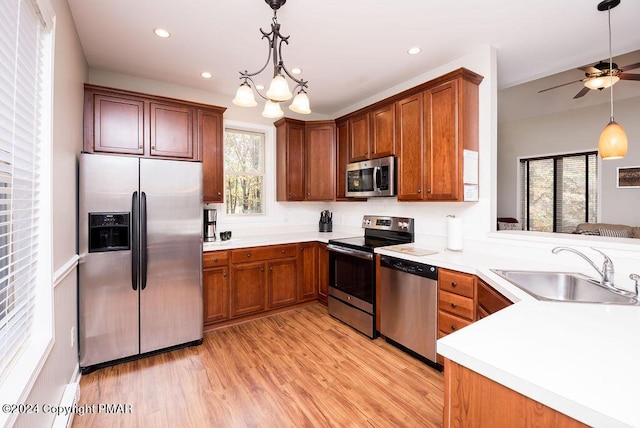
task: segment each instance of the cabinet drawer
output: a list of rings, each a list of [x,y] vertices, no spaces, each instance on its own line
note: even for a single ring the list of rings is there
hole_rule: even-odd
[[[462,318],[456,316],[443,311],[439,311],[438,318],[438,327],[440,331],[446,334],[452,333],[472,323],[471,322]]]
[[[242,249],[232,250],[232,255],[231,257],[232,263],[240,263],[249,261],[270,260],[283,258],[296,257],[297,255],[297,244],[292,244],[290,245],[281,245],[273,246],[255,247]]]
[[[471,298],[473,299],[474,293],[475,276],[468,274],[440,269],[438,274],[439,278],[438,283],[439,289]]]
[[[213,251],[211,252],[205,252],[203,255],[203,268],[208,268],[222,266],[226,266],[228,263],[228,251]]]
[[[440,290],[439,293],[439,297],[438,308],[467,319],[472,322],[474,318],[473,312],[474,308],[473,299],[444,291]]]

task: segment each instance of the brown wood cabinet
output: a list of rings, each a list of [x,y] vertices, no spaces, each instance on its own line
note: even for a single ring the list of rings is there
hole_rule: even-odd
[[[228,255],[228,251],[216,251],[214,252],[208,252],[203,255],[203,291],[204,325],[227,320],[230,316],[230,301]]]
[[[195,103],[151,95],[85,84],[84,103],[84,134],[83,151],[90,153],[104,153],[190,161],[203,161],[203,202],[223,202],[223,132],[222,119],[225,108]]]
[[[316,299],[318,295],[319,267],[319,261],[318,256],[319,248],[319,244],[315,242],[307,242],[299,244],[299,252],[298,256],[299,264],[298,295],[298,302]]]
[[[423,160],[423,98],[421,94],[415,94],[397,102],[396,111],[396,139],[398,147],[398,170],[397,191],[398,199],[407,201],[416,200],[422,200],[422,196],[424,185]]]
[[[493,288],[480,278],[477,278],[477,293],[476,316],[476,321],[490,315],[513,304],[512,302]]]
[[[318,246],[318,297],[321,302],[327,304],[328,300],[329,274],[329,255],[327,247],[327,244],[319,243]]]
[[[524,428],[545,427],[558,427],[571,428],[586,427],[587,425],[504,386],[448,359],[445,361],[444,378],[444,408],[443,427],[447,428],[460,427],[492,427],[501,428],[520,427]]]
[[[349,140],[350,136],[349,129],[349,123],[347,119],[342,121],[336,122],[336,172],[336,200],[346,200],[346,167],[350,160],[349,151]]]
[[[305,138],[306,142],[305,146],[306,184],[306,200],[313,201],[334,200],[335,196],[335,175],[332,166],[335,165],[335,152],[336,130],[334,121],[315,121],[306,123],[305,132]]]
[[[369,158],[375,158],[395,155],[395,140],[396,134],[395,130],[396,120],[396,103],[392,103],[375,109],[371,113],[371,126],[370,151]]]
[[[268,276],[267,280],[268,290],[268,308],[271,309],[291,305],[297,302],[297,286],[298,282],[297,273],[297,259],[294,257],[285,259],[271,261],[267,263],[268,269]]]
[[[305,122],[293,119],[283,118],[276,122],[276,164],[277,178],[276,201],[333,200],[335,196],[335,169],[326,165],[335,165],[335,125],[333,121],[317,121]]]
[[[349,162],[361,161],[369,158],[370,121],[368,112],[364,112],[350,118],[348,122],[350,131],[349,136],[350,140],[349,153]]]
[[[223,138],[223,113],[218,109],[213,109],[197,108],[197,115],[198,130],[197,135],[197,144],[202,153],[201,156],[203,167],[203,203],[222,203],[224,199],[224,161]]]
[[[266,303],[267,285],[265,266],[265,262],[260,261],[256,262],[252,262],[233,264],[231,267],[231,283],[232,301],[231,305],[232,309],[231,317],[236,317],[264,311],[267,307]]]

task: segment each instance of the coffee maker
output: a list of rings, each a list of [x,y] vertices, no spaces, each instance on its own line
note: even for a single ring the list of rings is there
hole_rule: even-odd
[[[217,211],[213,206],[213,204],[205,204],[203,212],[203,242],[211,242],[216,241],[216,233]]]

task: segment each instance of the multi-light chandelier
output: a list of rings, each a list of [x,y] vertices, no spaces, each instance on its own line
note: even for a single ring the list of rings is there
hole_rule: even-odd
[[[265,64],[261,69],[254,73],[250,73],[246,70],[240,73],[241,84],[236,93],[233,104],[244,107],[253,107],[257,105],[254,95],[254,91],[265,100],[265,106],[262,115],[268,118],[281,118],[284,114],[280,106],[280,102],[288,101],[293,95],[289,88],[285,75],[291,79],[296,85],[293,92],[298,92],[289,107],[292,111],[303,114],[311,114],[309,99],[306,92],[308,82],[302,79],[296,79],[285,66],[282,57],[282,44],[288,44],[289,36],[283,37],[280,32],[280,25],[277,21],[277,11],[287,0],[264,0],[274,12],[270,32],[265,32],[261,27],[262,39],[266,38],[269,44],[269,55]],[[273,64],[273,78],[268,89],[264,95],[258,90],[252,77],[256,76],[266,69],[271,59]]]

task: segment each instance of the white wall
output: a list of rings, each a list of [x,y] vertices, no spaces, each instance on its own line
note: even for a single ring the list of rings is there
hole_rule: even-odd
[[[320,210],[331,209],[334,213],[334,223],[339,226],[350,226],[359,227],[363,214],[391,214],[409,216],[416,218],[416,232],[446,236],[446,215],[452,214],[463,218],[468,238],[483,238],[491,228],[491,218],[495,218],[492,201],[495,185],[495,160],[497,103],[496,54],[492,47],[485,46],[470,54],[395,86],[335,113],[331,118],[338,117],[440,76],[461,67],[465,67],[483,76],[479,91],[480,107],[479,111],[480,159],[480,195],[478,203],[407,203],[399,202],[394,198],[372,199],[367,202],[333,203],[275,202],[275,195],[268,202],[268,216],[261,218],[249,218],[244,221],[228,221],[226,225],[219,217],[219,231],[228,229],[247,233],[256,227],[264,232],[264,227],[308,225],[318,224]],[[190,88],[119,74],[104,70],[90,69],[89,83],[227,107],[224,117],[225,121],[238,121],[272,128],[273,121],[261,117],[259,108],[247,109],[234,106],[227,97]],[[269,181],[275,186],[275,162],[272,161]],[[303,118],[307,120],[328,119],[318,115]],[[273,145],[268,150],[275,150]]]
[[[54,345],[37,378],[25,403],[57,405],[60,401],[64,386],[74,379],[78,364],[77,355],[77,343],[71,346],[70,332],[72,328],[77,329],[76,306],[77,288],[76,269],[76,156],[82,147],[83,101],[83,84],[88,74],[88,68],[76,32],[66,0],[50,0],[56,15],[53,112],[53,163],[52,167],[53,183],[53,214],[52,218],[53,236],[53,260],[54,266],[53,281]],[[17,418],[16,427],[34,427],[51,426],[55,415],[40,412],[36,414],[23,414]]]
[[[499,216],[517,217],[518,202],[517,198],[518,158],[570,152],[597,150],[598,139],[602,130],[609,120],[611,106],[607,103],[508,123],[500,123],[498,127],[498,193],[497,204]],[[636,226],[640,225],[640,189],[617,189],[616,184],[618,167],[631,166],[640,166],[640,122],[637,117],[640,112],[640,97],[615,101],[615,117],[617,122],[624,126],[629,140],[629,148],[626,158],[619,160],[599,160],[600,202],[600,222],[627,224]]]

